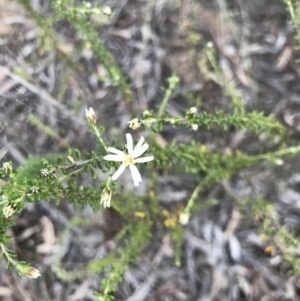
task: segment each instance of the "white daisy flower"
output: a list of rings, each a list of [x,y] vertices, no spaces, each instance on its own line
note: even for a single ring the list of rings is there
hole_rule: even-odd
[[[148,143],[143,144],[145,138],[141,137],[134,149],[133,146],[133,140],[131,134],[126,134],[127,148],[128,154],[121,151],[112,147],[108,147],[107,150],[113,154],[106,155],[104,158],[105,160],[110,161],[122,162],[121,166],[117,170],[113,175],[112,180],[114,181],[119,178],[120,175],[124,172],[125,168],[129,166],[129,167],[133,180],[135,186],[138,186],[142,179],[140,174],[135,164],[138,163],[142,163],[152,161],[154,158],[154,156],[150,156],[139,158],[138,157],[142,155],[149,147]]]

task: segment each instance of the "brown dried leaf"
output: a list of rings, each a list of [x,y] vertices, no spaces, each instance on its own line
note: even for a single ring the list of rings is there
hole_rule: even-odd
[[[289,45],[287,45],[280,54],[278,58],[277,59],[276,64],[276,68],[280,70],[284,69],[290,60],[292,56],[293,50],[291,46]]]

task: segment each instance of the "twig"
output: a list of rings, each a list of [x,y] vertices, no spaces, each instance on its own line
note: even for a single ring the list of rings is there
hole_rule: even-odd
[[[44,90],[35,86],[22,78],[13,73],[7,68],[0,65],[0,71],[11,78],[17,83],[23,86],[29,90],[54,107],[61,110],[64,114],[68,116],[74,123],[83,125],[83,123],[70,112],[64,105],[60,103],[47,92]]]

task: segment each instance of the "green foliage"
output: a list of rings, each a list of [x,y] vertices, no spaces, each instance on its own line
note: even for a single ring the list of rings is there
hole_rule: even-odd
[[[163,117],[155,116],[153,112],[148,111],[144,112],[144,118],[139,122],[147,127],[151,127],[153,131],[158,131],[162,129],[163,124],[168,123],[174,126],[179,125],[193,129],[194,125],[200,126],[204,126],[209,129],[215,127],[219,127],[226,131],[231,125],[239,129],[246,129],[255,133],[260,134],[264,133],[276,139],[276,135],[283,135],[285,131],[283,126],[279,122],[274,119],[272,115],[266,116],[261,112],[247,112],[242,109],[234,109],[232,114],[221,111],[217,111],[213,115],[206,112],[201,112],[201,114],[197,115],[187,110],[184,117],[180,116],[173,117],[171,118],[168,113],[165,113]]]
[[[155,184],[155,176],[153,180],[153,186],[145,197],[129,196],[125,192],[119,193],[117,185],[111,184],[111,178],[95,187],[78,185],[81,176],[85,173],[89,173],[95,178],[97,168],[106,173],[118,167],[118,163],[104,161],[103,157],[106,153],[107,145],[102,138],[104,128],[96,126],[96,120],[93,111],[87,116],[91,130],[100,144],[96,151],[82,155],[78,149],[71,150],[64,156],[53,154],[46,156],[30,158],[19,169],[13,169],[12,164],[7,161],[0,170],[4,184],[2,188],[0,220],[3,226],[0,235],[4,255],[11,264],[15,265],[18,270],[22,271],[14,259],[14,254],[4,248],[9,240],[5,230],[12,224],[10,217],[24,208],[26,202],[38,201],[43,199],[58,201],[62,198],[66,198],[69,202],[82,207],[89,205],[97,212],[101,207],[100,196],[109,191],[108,197],[113,196],[112,205],[128,224],[119,236],[119,240],[124,240],[124,247],[115,254],[91,263],[88,267],[79,268],[72,272],[65,271],[58,262],[53,268],[59,277],[69,281],[91,272],[105,271],[106,277],[102,283],[102,294],[98,294],[98,300],[113,300],[113,293],[127,266],[138,255],[140,248],[150,239],[150,230],[153,223],[162,223],[170,229],[170,233],[175,245],[175,264],[180,265],[182,238],[182,225],[187,223],[191,214],[200,206],[195,203],[203,189],[233,175],[238,171],[258,163],[263,160],[267,160],[271,164],[276,164],[286,156],[294,155],[300,152],[300,146],[283,146],[277,151],[249,155],[241,152],[224,154],[218,151],[212,152],[207,150],[205,146],[193,141],[189,144],[179,144],[174,140],[168,146],[163,147],[153,141],[151,143],[151,151],[155,158],[154,162],[147,165],[154,171],[160,169],[165,173],[176,172],[183,172],[194,176],[198,183],[186,206],[176,215],[171,216],[166,222],[159,214],[159,203],[153,191]],[[284,128],[270,116],[266,117],[262,114],[254,112],[248,113],[242,110],[235,110],[231,115],[220,111],[214,114],[202,113],[198,116],[196,108],[188,109],[184,117],[170,117],[166,112],[160,117],[153,112],[144,111],[144,119],[139,120],[138,125],[149,127],[156,133],[157,129],[152,125],[157,124],[161,127],[167,123],[184,125],[190,128],[195,124],[209,128],[216,127],[226,130],[230,125],[240,129],[247,129],[257,134],[265,133],[273,137],[284,135]],[[122,145],[117,149],[127,150]],[[110,205],[110,200],[103,203]]]
[[[74,25],[85,42],[89,42],[91,44],[91,48],[96,56],[100,59],[107,71],[110,79],[113,84],[121,89],[125,96],[130,97],[131,92],[125,81],[125,79],[118,67],[114,62],[114,59],[111,53],[106,50],[104,45],[100,38],[96,29],[90,21],[89,16],[91,13],[104,14],[108,11],[108,7],[91,6],[91,3],[83,2],[81,6],[75,7],[73,1],[65,0],[63,1],[53,1],[53,7],[55,11],[56,15],[60,16],[61,18],[65,18]]]
[[[51,154],[46,154],[43,156],[36,156],[27,158],[23,163],[17,174],[17,179],[20,181],[25,178],[29,175],[33,178],[37,178],[40,174],[41,169],[45,166],[44,165],[45,160],[50,164],[51,164],[55,165],[61,156],[58,154],[53,154],[49,153]]]
[[[295,233],[284,226],[282,226],[279,216],[274,206],[268,202],[262,199],[258,199],[253,206],[253,211],[255,215],[256,219],[259,224],[259,231],[262,238],[264,240],[274,249],[281,255],[285,263],[286,267],[290,274],[300,278],[300,268],[299,266],[300,260],[298,251],[300,247],[300,237]]]
[[[58,256],[57,256],[55,261],[51,268],[55,275],[64,281],[69,282],[76,280],[81,280],[94,273],[102,271],[108,266],[112,264],[117,260],[116,254],[109,254],[103,258],[94,260],[88,264],[78,264],[72,271],[66,270],[62,267],[62,262],[63,252],[59,252]],[[76,217],[69,222],[67,226],[64,230],[60,238],[60,245],[64,245],[65,241],[67,241],[69,234],[69,232],[73,226],[86,226],[84,225],[90,226],[92,225],[92,221]]]
[[[145,197],[127,196],[125,192],[118,193],[117,185],[110,185],[111,179],[99,184],[98,187],[77,185],[83,173],[89,173],[95,178],[97,168],[106,173],[118,167],[118,163],[104,161],[103,157],[106,153],[107,145],[102,138],[104,128],[96,126],[96,120],[93,111],[87,116],[91,131],[99,142],[98,151],[82,155],[78,149],[70,150],[65,156],[52,155],[30,158],[19,169],[13,169],[11,163],[6,162],[0,170],[3,179],[2,195],[0,219],[3,225],[0,237],[2,248],[8,243],[9,237],[5,235],[7,229],[11,224],[10,217],[24,208],[26,202],[38,201],[43,199],[58,201],[62,198],[66,198],[69,202],[82,207],[89,205],[97,212],[101,207],[100,196],[109,191],[108,199],[105,204],[110,205],[111,194],[113,197],[112,205],[128,224],[119,236],[119,240],[124,240],[124,247],[115,255],[91,263],[88,268],[84,267],[71,272],[64,271],[58,262],[53,268],[58,276],[65,280],[77,279],[81,275],[102,270],[107,274],[102,283],[102,294],[98,295],[99,300],[113,300],[113,293],[127,266],[138,255],[140,248],[150,239],[150,230],[153,223],[163,223],[170,229],[170,233],[175,245],[175,264],[180,265],[182,238],[182,225],[187,223],[191,214],[200,206],[194,203],[203,189],[215,183],[231,176],[241,169],[254,165],[263,160],[267,160],[271,164],[276,164],[285,156],[297,154],[300,150],[300,146],[283,147],[277,151],[249,155],[239,152],[226,154],[208,151],[205,146],[193,141],[189,144],[179,144],[174,140],[168,146],[163,147],[152,141],[151,150],[155,158],[154,162],[147,165],[154,171],[160,169],[165,173],[170,172],[183,172],[194,176],[198,183],[185,208],[166,221],[159,214],[159,203],[152,188]],[[265,133],[273,137],[284,136],[284,128],[270,116],[266,117],[262,114],[254,112],[247,113],[243,110],[235,110],[231,115],[220,111],[214,114],[202,113],[198,115],[195,108],[188,109],[184,117],[170,117],[167,112],[158,114],[148,111],[144,112],[144,119],[139,120],[138,125],[149,127],[156,133],[158,123],[160,128],[167,123],[184,125],[190,128],[195,124],[209,128],[216,127],[226,130],[230,125],[240,129],[247,129],[257,134]],[[15,265],[18,270],[22,271],[14,259],[14,254],[4,248],[3,253],[11,264]],[[127,150],[122,145],[117,149]],[[153,184],[155,188],[155,176]]]
[[[112,85],[116,86],[127,100],[129,101],[132,93],[126,82],[126,80],[119,67],[115,63],[112,55],[105,47],[99,36],[97,27],[92,23],[90,18],[91,14],[97,14],[100,18],[111,14],[110,8],[105,6],[93,5],[85,1],[79,6],[75,6],[73,0],[52,0],[52,7],[54,11],[54,15],[51,17],[45,18],[33,9],[29,0],[19,0],[20,2],[30,14],[31,16],[42,29],[41,41],[41,45],[45,51],[52,48],[56,48],[67,62],[73,66],[72,58],[63,53],[60,46],[64,45],[64,42],[59,40],[54,32],[51,28],[55,23],[61,20],[67,20],[75,27],[85,43],[89,43],[94,54],[100,60],[107,72],[110,81]]]
[[[148,241],[151,236],[148,223],[145,221],[141,221],[131,225],[126,228],[121,232],[120,236],[128,235],[130,238],[125,240],[125,244],[123,248],[118,250],[118,260],[113,263],[109,266],[106,266],[107,273],[107,277],[103,280],[101,286],[103,293],[101,294],[94,294],[98,297],[97,300],[100,301],[107,301],[114,300],[113,293],[116,288],[117,284],[122,280],[122,275],[126,270],[129,263],[133,261],[138,254],[142,246]]]
[[[235,86],[233,81],[229,81],[226,77],[224,73],[219,66],[216,56],[216,50],[213,46],[212,42],[208,42],[204,50],[205,56],[198,62],[199,68],[207,81],[214,81],[220,85],[224,92],[224,95],[230,98],[233,108],[243,108],[244,106],[242,91]],[[214,72],[210,72],[212,68]]]
[[[65,154],[52,154],[28,158],[21,167],[14,169],[11,162],[5,162],[0,170],[0,242],[2,256],[21,273],[35,278],[37,272],[26,263],[17,261],[15,251],[6,248],[10,241],[8,230],[13,224],[13,215],[17,215],[25,206],[27,202],[45,201],[66,199],[75,206],[83,208],[88,205],[96,212],[105,207],[112,206],[122,218],[124,226],[117,236],[121,247],[114,253],[93,261],[85,266],[79,266],[73,271],[63,270],[60,256],[52,268],[56,275],[65,281],[80,279],[91,273],[103,272],[105,276],[99,288],[100,293],[95,293],[98,301],[114,300],[114,292],[129,264],[138,256],[141,249],[151,238],[151,233],[156,226],[163,226],[169,231],[174,247],[175,264],[180,266],[183,237],[183,225],[187,224],[191,215],[217,203],[217,200],[200,200],[199,196],[204,189],[232,176],[241,170],[263,162],[273,165],[283,164],[286,157],[295,157],[300,151],[300,145],[285,145],[286,135],[284,126],[271,115],[267,116],[260,112],[247,112],[243,107],[241,94],[234,86],[227,82],[217,65],[215,49],[209,44],[205,50],[207,60],[201,69],[208,74],[207,79],[211,80],[209,68],[213,67],[218,82],[224,90],[225,95],[232,99],[233,109],[227,112],[218,110],[212,113],[201,111],[194,107],[187,109],[185,113],[174,117],[167,110],[167,106],[180,80],[174,73],[167,81],[168,85],[157,111],[144,110],[142,118],[135,118],[130,123],[130,128],[146,127],[151,133],[147,138],[154,161],[143,165],[150,178],[147,192],[143,196],[124,191],[112,177],[113,171],[120,167],[120,162],[103,160],[109,147],[113,146],[124,152],[128,152],[123,143],[111,143],[103,139],[104,126],[97,126],[95,114],[92,109],[87,110],[87,119],[90,130],[99,144],[94,151],[85,154],[76,149],[71,149]],[[92,14],[109,15],[108,8],[84,2],[76,7],[73,0],[52,0],[53,16],[44,18],[30,6],[30,0],[19,0],[41,29],[40,46],[44,52],[51,48],[60,49],[61,42],[52,28],[57,21],[66,20],[77,30],[84,44],[89,44],[93,52],[106,68],[110,82],[114,85],[129,99],[131,92],[124,76],[99,37],[97,25],[90,22]],[[160,133],[165,125],[185,127],[193,133],[203,128],[212,130],[227,131],[245,130],[257,136],[267,136],[272,143],[272,150],[266,148],[257,153],[211,151],[195,140],[185,145],[174,140],[164,146],[157,143],[155,138],[156,133]],[[185,173],[193,177],[196,183],[192,193],[187,199],[184,205],[175,212],[168,212],[162,206],[158,197],[156,181],[158,174],[166,174],[174,172]],[[295,254],[289,250],[300,248],[299,239],[282,227],[272,208],[262,201],[257,201],[253,210],[262,222],[261,232],[271,241],[276,242],[289,266],[295,261]],[[298,27],[294,1],[284,0],[294,22]],[[73,225],[84,225],[84,220],[75,218],[67,226],[61,238],[63,240]],[[192,32],[187,39],[195,46],[201,37]],[[81,185],[81,178],[88,176],[96,185]],[[98,171],[107,174],[108,179],[101,183],[97,179]],[[65,53],[59,53],[72,66],[72,58]],[[295,265],[290,267],[294,273],[300,276],[300,270]]]

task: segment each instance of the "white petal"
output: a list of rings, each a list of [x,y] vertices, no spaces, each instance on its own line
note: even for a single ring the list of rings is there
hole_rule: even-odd
[[[148,162],[154,160],[154,156],[146,156],[148,157],[144,157],[136,159],[135,158],[135,163],[143,163]]]
[[[111,179],[114,181],[124,172],[125,168],[126,168],[124,164],[122,164],[113,175]]]
[[[144,137],[141,137],[134,149],[132,155],[135,157],[133,158],[138,157],[134,155],[137,153],[138,153],[140,148],[141,148],[144,141]]]
[[[121,151],[117,149],[112,147],[108,147],[107,150],[107,151],[117,155],[121,155],[120,156],[122,155],[125,156],[124,152]]]
[[[119,162],[123,161],[124,157],[125,156],[115,155],[106,155],[105,157],[104,155],[104,160],[111,161]]]
[[[137,149],[138,150],[135,150],[133,154],[134,158],[136,158],[143,154],[149,147],[149,146],[147,143],[145,144]]]
[[[126,136],[127,146],[128,154],[131,154],[133,150],[133,140],[131,134],[127,133]]]
[[[140,181],[141,183],[142,181],[142,179],[140,174],[137,168],[135,167],[137,166],[131,165],[129,166],[130,170],[134,183],[135,186],[138,186]]]

